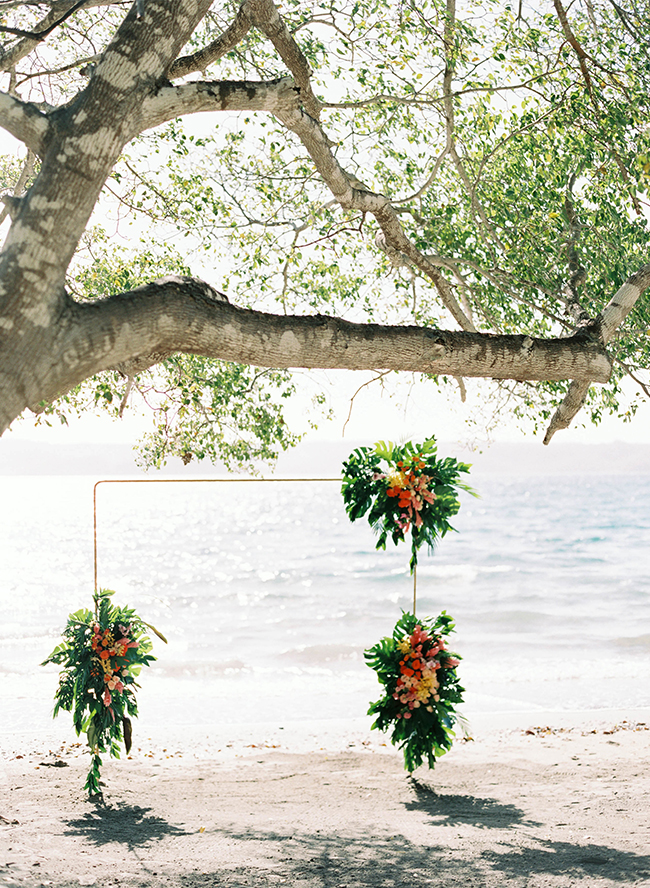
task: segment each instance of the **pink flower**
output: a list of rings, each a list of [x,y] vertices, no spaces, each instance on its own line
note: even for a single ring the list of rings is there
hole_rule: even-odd
[[[112,698],[110,692],[107,687],[102,699],[105,706],[109,707],[112,701]]]

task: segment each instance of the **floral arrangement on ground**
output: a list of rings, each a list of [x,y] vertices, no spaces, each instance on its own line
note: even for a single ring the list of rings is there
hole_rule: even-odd
[[[386,637],[364,653],[367,663],[377,674],[379,681],[384,687],[384,695],[369,707],[368,714],[377,716],[372,728],[384,731],[392,729],[391,742],[403,751],[406,770],[411,773],[426,760],[430,768],[434,767],[436,759],[449,750],[455,737],[454,724],[461,719],[456,712],[456,705],[462,702],[463,689],[456,674],[456,669],[461,659],[459,655],[446,650],[445,639],[454,629],[454,620],[444,611],[433,621],[418,620],[412,613],[404,613],[395,626],[392,637]]]
[[[42,664],[53,663],[62,666],[55,698],[54,717],[62,710],[71,711],[76,734],[86,733],[91,756],[91,765],[84,787],[90,796],[102,794],[100,781],[101,755],[108,751],[114,757],[120,758],[120,742],[124,742],[127,756],[131,747],[132,726],[130,718],[138,715],[135,688],[139,687],[136,680],[143,666],[148,666],[156,659],[151,653],[152,645],[145,628],[151,629],[162,641],[167,641],[155,628],[138,617],[131,608],[112,605],[113,590],[101,589],[94,593],[94,611],[83,609],[69,615],[63,634],[63,640]]]

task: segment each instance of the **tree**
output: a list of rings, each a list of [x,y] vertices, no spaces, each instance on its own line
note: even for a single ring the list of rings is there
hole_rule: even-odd
[[[648,9],[611,0],[526,5],[488,0],[457,9],[455,0],[318,2],[247,0],[239,7],[202,0],[138,0],[131,8],[106,0],[2,0],[0,18],[6,41],[0,60],[7,81],[0,99],[0,124],[29,149],[19,176],[5,163],[4,178],[14,189],[3,198],[12,222],[0,258],[0,432],[27,408],[39,412],[87,380],[123,409],[135,381],[161,362],[183,396],[179,406],[195,416],[217,410],[203,394],[227,388],[245,366],[275,370],[270,383],[290,395],[286,367],[407,370],[447,378],[482,377],[500,380],[517,413],[533,411],[542,422],[553,414],[545,439],[566,426],[588,399],[594,420],[606,409],[620,412],[620,381],[628,374],[647,395],[649,279],[646,189],[650,176]],[[98,200],[111,198],[152,221],[147,256],[165,231],[187,234],[191,250],[227,258],[226,295],[188,274],[183,255],[157,252],[152,261],[97,253],[96,242],[86,231]],[[270,398],[254,433],[291,443]],[[133,287],[124,269],[135,262],[141,271],[177,266],[182,272]],[[214,116],[216,130],[188,136],[179,119],[203,111]],[[238,390],[242,405],[263,376],[253,369]],[[207,358],[239,365],[211,378]],[[176,447],[190,456],[189,433]],[[84,245],[95,249],[90,261],[82,261]]]

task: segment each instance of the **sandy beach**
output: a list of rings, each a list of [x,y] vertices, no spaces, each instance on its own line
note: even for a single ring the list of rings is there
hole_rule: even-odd
[[[523,714],[509,719],[475,719],[471,740],[458,742],[432,771],[422,768],[410,779],[403,770],[401,757],[378,732],[368,733],[367,721],[240,726],[199,733],[186,729],[144,739],[138,723],[130,759],[107,761],[102,773],[106,783],[104,805],[86,800],[82,788],[88,757],[62,722],[49,736],[3,735],[0,792],[0,884],[8,886],[137,886],[141,888],[288,885],[304,888],[356,888],[360,886],[524,886],[528,888],[637,885],[650,886],[650,713],[647,709],[621,718],[619,713],[561,713],[527,720]]]

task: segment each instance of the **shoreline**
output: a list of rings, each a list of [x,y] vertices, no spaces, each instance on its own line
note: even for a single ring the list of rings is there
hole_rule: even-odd
[[[147,724],[144,718],[133,720],[134,735],[144,735],[158,743],[181,740],[185,745],[192,736],[212,736],[220,743],[226,735],[243,739],[250,734],[267,734],[285,741],[288,751],[291,737],[291,751],[296,751],[311,739],[320,742],[318,749],[338,747],[348,736],[366,734],[370,740],[385,737],[381,732],[370,730],[373,719],[368,715],[352,718],[300,719],[283,719],[275,721],[247,721],[223,723],[192,723],[162,726],[159,722]],[[625,721],[650,724],[650,707],[620,707],[597,709],[548,709],[487,711],[461,710],[460,714],[468,724],[471,734],[484,737],[496,732],[512,732],[542,725],[569,730],[602,728]],[[47,726],[35,729],[4,730],[0,726],[0,756],[7,742],[16,738],[40,738],[45,742],[62,742],[76,737],[70,714],[63,712]],[[334,745],[323,747],[323,743]]]

